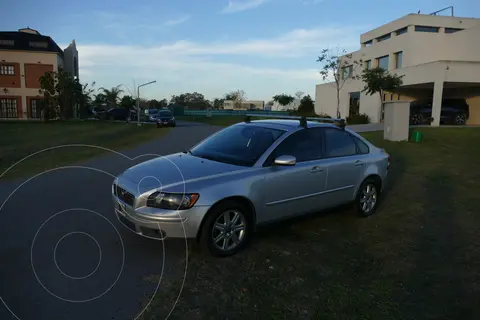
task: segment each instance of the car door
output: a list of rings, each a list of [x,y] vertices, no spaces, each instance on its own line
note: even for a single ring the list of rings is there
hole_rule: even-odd
[[[358,185],[362,183],[363,171],[365,170],[367,155],[359,151],[354,137],[348,132],[344,130],[335,128],[325,128],[323,137],[324,155],[325,159],[323,160],[326,171],[326,194],[329,196],[324,199],[330,208],[342,204],[346,203],[354,199]]]
[[[289,136],[283,141],[279,145],[270,155],[267,159],[264,165],[265,169],[265,185],[263,189],[264,197],[264,216],[260,220],[270,221],[284,218],[290,216],[311,212],[321,209],[322,203],[321,198],[325,188],[325,182],[326,172],[320,161],[322,157],[321,132],[318,128],[310,128],[298,131]],[[296,164],[292,166],[280,166],[274,164],[274,159],[282,155],[291,155],[296,157]]]

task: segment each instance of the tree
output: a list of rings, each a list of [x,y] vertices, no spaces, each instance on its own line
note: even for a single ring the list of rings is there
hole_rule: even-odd
[[[329,80],[333,77],[336,86],[337,106],[337,118],[341,118],[340,107],[340,92],[346,82],[351,79],[357,79],[360,77],[354,74],[356,68],[362,64],[362,60],[355,60],[352,58],[352,54],[346,54],[346,50],[337,48],[335,53],[330,49],[323,49],[320,55],[316,61],[322,63],[320,73],[324,81]]]
[[[48,72],[39,78],[40,84],[40,93],[43,93],[44,99],[42,106],[41,115],[43,122],[58,115],[63,120],[77,115],[80,106],[85,106],[87,99],[91,92],[88,92],[87,85],[82,85],[77,78],[72,77],[70,74],[60,70],[57,72]]]
[[[234,108],[239,109],[240,109],[243,102],[246,98],[245,92],[242,90],[235,90],[225,95],[225,100],[230,100],[234,101]]]
[[[273,96],[273,100],[284,107],[289,105],[294,101],[294,97],[291,96],[286,94],[281,94]]]
[[[310,96],[311,95],[306,95],[301,99],[300,104],[298,108],[298,113],[299,113],[303,115],[309,115],[314,116],[315,114],[314,102]]]
[[[118,86],[107,89],[103,87],[99,88],[99,90],[102,90],[102,94],[104,95],[105,99],[105,101],[109,107],[116,107],[120,97],[119,97],[123,90],[119,88],[123,85],[118,85]]]
[[[120,103],[120,107],[128,109],[135,108],[136,104],[136,100],[130,95],[125,95],[121,98]]]
[[[194,93],[184,93],[177,96],[178,95],[173,95],[170,101],[171,104],[179,105],[180,106],[187,107],[191,109],[199,109],[203,110],[209,107],[210,106],[210,102],[209,101],[205,99],[204,95],[197,92],[192,92]]]
[[[213,102],[213,108],[218,110],[219,109],[223,108],[224,104],[224,99],[215,98]]]
[[[265,109],[270,110],[272,110],[273,104],[274,106],[274,102],[275,101],[272,100],[268,101],[265,105]]]
[[[305,93],[301,91],[298,91],[295,93],[295,97],[300,100],[304,95]]]
[[[388,70],[378,67],[371,69],[365,69],[360,77],[365,84],[365,88],[361,91],[371,95],[377,93],[379,94],[382,110],[383,112],[383,95],[384,91],[393,91],[403,85],[403,76],[397,76],[399,75],[389,73]]]

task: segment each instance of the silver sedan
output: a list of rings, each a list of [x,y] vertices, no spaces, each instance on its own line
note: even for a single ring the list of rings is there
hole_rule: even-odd
[[[249,116],[244,122],[230,126],[214,134],[187,151],[153,159],[130,168],[116,178],[111,189],[116,213],[122,223],[137,234],[156,239],[175,238],[195,238],[215,256],[226,256],[234,254],[247,245],[258,225],[352,203],[360,216],[369,216],[374,213],[389,170],[390,156],[382,149],[376,147],[362,137],[346,128],[342,120],[332,120],[335,124],[320,122],[326,119],[292,117],[277,119],[251,121]]]

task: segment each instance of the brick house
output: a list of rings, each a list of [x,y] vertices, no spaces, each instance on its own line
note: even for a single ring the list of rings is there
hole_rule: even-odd
[[[41,35],[38,31],[28,28],[24,28],[14,32],[0,32],[0,119],[40,119],[40,104],[43,96],[40,92],[40,85],[39,78],[47,72],[62,69],[78,78],[78,52],[74,41],[63,51],[49,36]]]

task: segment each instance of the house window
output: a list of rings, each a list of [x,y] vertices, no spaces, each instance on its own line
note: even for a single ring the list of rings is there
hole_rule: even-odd
[[[39,99],[31,99],[30,102],[30,117],[36,119],[40,119],[41,117],[41,109],[42,109],[41,105],[43,101]]]
[[[439,27],[425,26],[415,26],[415,31],[418,32],[425,32],[438,33],[439,31]]]
[[[346,79],[350,77],[352,74],[353,70],[353,66],[347,66],[342,68],[342,79]]]
[[[377,65],[378,67],[383,69],[388,70],[388,63],[389,57],[388,55],[386,56],[380,57],[376,59],[377,61]]]
[[[15,70],[13,65],[0,65],[0,75],[15,75]]]
[[[465,29],[455,28],[445,28],[445,33],[448,33],[449,34],[464,30]]]
[[[386,40],[391,38],[391,34],[390,33],[385,35],[384,35],[380,37],[376,38],[377,42],[385,41]]]
[[[367,47],[371,46],[373,42],[372,40],[366,42],[363,44]]]
[[[31,41],[30,40],[29,45],[30,47],[37,48],[46,48],[48,47],[48,43],[47,42]]]
[[[14,40],[10,40],[0,39],[0,45],[7,46],[13,46],[14,44]]]
[[[0,100],[0,118],[18,118],[17,107],[17,99],[5,98],[1,99]]]
[[[404,27],[404,28],[399,29],[395,31],[395,34],[398,35],[396,36],[401,35],[408,32],[408,27]]]
[[[371,69],[371,60],[368,60],[364,62],[366,63],[365,67],[367,70]]]
[[[403,52],[398,52],[396,53],[395,54],[395,68],[397,69],[402,68],[403,56]]]

